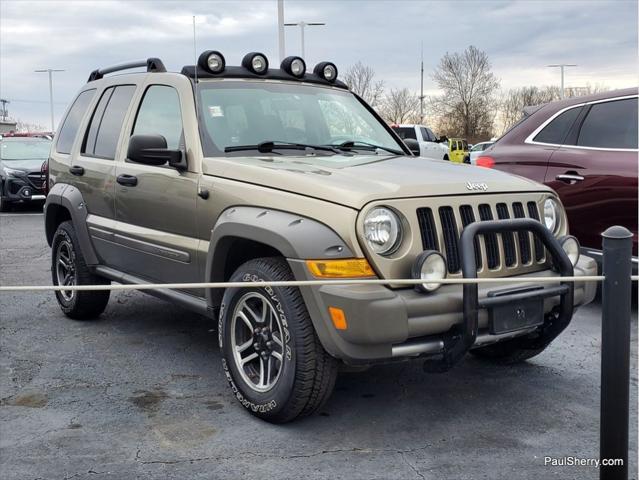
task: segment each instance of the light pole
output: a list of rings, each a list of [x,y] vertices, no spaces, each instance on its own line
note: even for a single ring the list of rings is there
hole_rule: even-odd
[[[284,20],[284,9],[283,0],[278,0],[278,36],[279,56],[280,64],[285,57],[285,43]]]
[[[305,26],[323,26],[327,24],[319,22],[306,22],[302,21],[294,23],[285,23],[284,26],[299,26],[301,34],[301,54],[302,58],[305,58]]]
[[[49,84],[50,104],[51,128],[52,133],[55,131],[54,114],[53,91],[52,80],[52,72],[61,72],[66,71],[61,69],[52,69],[43,69],[33,71],[39,73],[48,73]]]
[[[564,81],[564,71],[565,67],[575,67],[579,65],[573,64],[552,64],[546,66],[549,67],[555,68],[559,67],[561,72],[561,99],[565,98]]]
[[[423,40],[421,43],[421,68],[420,91],[420,125],[423,124],[423,115],[424,117],[423,108],[424,101],[423,82],[424,75],[423,52]]]

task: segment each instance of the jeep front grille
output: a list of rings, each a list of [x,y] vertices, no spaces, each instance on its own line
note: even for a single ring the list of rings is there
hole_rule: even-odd
[[[461,205],[458,211],[450,206],[439,207],[437,217],[433,213],[433,209],[426,207],[417,209],[417,216],[424,250],[438,250],[445,256],[449,274],[457,274],[461,273],[461,260],[459,238],[463,228],[477,220],[486,221],[495,219],[504,220],[512,218],[532,218],[539,221],[539,212],[536,202],[527,202],[527,217],[522,202],[509,204],[501,202],[494,205],[484,203],[477,206]],[[531,232],[507,233],[478,235],[474,240],[475,259],[478,271],[482,271],[484,265],[488,270],[497,272],[511,268],[539,265],[545,262],[545,254],[542,242],[535,235],[531,241]],[[532,261],[533,253],[531,245],[534,245],[534,262]]]

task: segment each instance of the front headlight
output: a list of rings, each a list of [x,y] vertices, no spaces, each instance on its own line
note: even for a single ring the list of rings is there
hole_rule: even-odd
[[[364,220],[364,236],[371,250],[381,255],[390,255],[397,249],[401,241],[402,231],[401,222],[397,215],[390,209],[383,207],[377,207],[368,212]]]
[[[560,207],[556,200],[549,198],[544,201],[543,209],[544,225],[555,235],[559,229],[560,225],[561,214]]]
[[[4,171],[7,176],[12,177],[19,177],[23,175],[25,173],[21,170],[19,170],[8,168],[9,167],[4,167]]]

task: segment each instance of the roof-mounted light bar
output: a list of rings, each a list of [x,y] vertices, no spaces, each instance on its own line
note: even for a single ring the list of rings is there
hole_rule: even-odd
[[[230,79],[261,78],[275,80],[296,80],[310,83],[330,85],[344,89],[348,89],[347,85],[337,79],[338,71],[334,63],[330,62],[322,62],[316,65],[312,72],[307,72],[307,66],[303,58],[296,56],[289,56],[282,61],[279,68],[270,68],[267,56],[259,52],[250,52],[244,56],[240,66],[228,66],[222,53],[216,50],[206,50],[198,57],[197,66],[184,66],[181,73],[193,79],[218,78]]]

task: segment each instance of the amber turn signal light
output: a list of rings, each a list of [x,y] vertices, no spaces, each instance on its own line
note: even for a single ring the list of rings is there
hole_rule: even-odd
[[[347,323],[344,311],[342,309],[335,307],[329,307],[329,311],[333,325],[338,330],[347,330]]]
[[[317,260],[307,260],[306,265],[312,275],[318,278],[351,278],[374,277],[375,273],[366,259],[362,258],[354,259]]]

